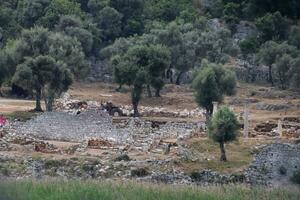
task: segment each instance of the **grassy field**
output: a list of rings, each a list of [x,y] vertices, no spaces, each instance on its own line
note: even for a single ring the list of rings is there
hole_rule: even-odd
[[[254,188],[250,188],[243,186],[209,187],[176,186],[157,185],[134,183],[110,183],[88,182],[67,182],[53,181],[43,182],[20,181],[16,182],[0,182],[0,200],[103,200],[101,199],[108,200],[159,200],[198,200],[216,200],[220,199],[225,200],[257,200],[255,199],[264,200],[270,199],[271,200],[300,199],[300,190],[295,189],[276,189]]]

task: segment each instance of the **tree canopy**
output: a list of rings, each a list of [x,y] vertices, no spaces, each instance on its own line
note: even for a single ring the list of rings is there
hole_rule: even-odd
[[[165,70],[169,65],[170,61],[170,53],[166,47],[159,45],[136,45],[131,47],[130,47],[124,55],[117,55],[113,57],[111,62],[114,66],[114,73],[115,81],[121,85],[125,84],[132,87],[132,102],[134,109],[134,116],[138,116],[138,104],[141,98],[142,93],[144,86],[153,86],[156,90],[156,95],[159,96],[159,92],[162,87],[162,77]]]
[[[220,160],[223,161],[227,161],[225,150],[224,143],[232,141],[236,139],[237,138],[238,130],[238,122],[235,115],[228,107],[224,106],[222,106],[212,118],[211,122],[209,123],[208,130],[208,134],[210,138],[214,141],[219,143],[220,144],[221,156]]]
[[[212,115],[213,109],[213,102],[217,102],[222,103],[224,95],[231,95],[235,94],[236,84],[236,79],[234,73],[220,65],[210,63],[203,61],[201,68],[196,74],[193,81],[192,86],[194,90],[195,94],[195,99],[198,104],[206,109],[207,115],[208,117]]]

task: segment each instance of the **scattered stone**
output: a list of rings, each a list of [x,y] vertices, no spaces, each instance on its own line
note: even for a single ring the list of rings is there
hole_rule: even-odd
[[[87,147],[88,146],[84,143],[80,143],[82,144],[73,145],[64,151],[68,154],[74,154],[75,152],[79,152],[81,153],[86,151]]]
[[[88,141],[88,148],[99,149],[106,147],[111,147],[113,146],[112,143],[111,144],[108,140],[100,139],[92,139]]]
[[[254,129],[255,131],[260,132],[271,132],[275,127],[276,129],[277,125],[276,123],[266,122],[267,123],[263,123],[257,124],[255,128]]]
[[[42,141],[40,142],[35,142],[34,146],[34,150],[37,152],[46,153],[59,153],[59,151],[57,147],[56,147],[52,144],[46,143]]]
[[[261,110],[274,111],[288,109],[291,107],[289,105],[281,104],[271,104],[261,103],[257,103],[256,105],[256,109]]]
[[[126,154],[120,154],[122,155],[118,155],[114,160],[115,161],[130,161],[131,160],[129,156]]]
[[[131,171],[131,176],[134,177],[143,177],[149,175],[149,173],[147,169],[143,168],[132,168]]]
[[[11,149],[9,143],[2,139],[0,139],[0,151],[9,151]]]

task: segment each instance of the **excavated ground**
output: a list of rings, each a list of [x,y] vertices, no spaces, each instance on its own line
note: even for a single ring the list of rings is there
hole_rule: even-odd
[[[98,108],[101,102],[111,101],[122,108],[125,113],[130,113],[130,105],[129,92],[118,93],[114,91],[115,86],[108,84],[80,84],[71,87],[69,100],[63,99],[59,102],[58,110],[52,113],[34,114],[29,116],[30,120],[10,121],[11,122],[0,135],[0,177],[61,177],[124,179],[134,177],[148,180],[175,183],[190,183],[206,176],[205,183],[215,183],[220,177],[219,173],[231,174],[222,179],[226,182],[231,182],[241,173],[244,178],[251,174],[258,179],[254,181],[249,179],[252,183],[263,178],[251,171],[247,170],[254,156],[263,145],[274,143],[296,143],[300,135],[300,100],[297,94],[287,91],[280,91],[273,88],[252,86],[243,84],[239,85],[237,95],[225,98],[225,104],[229,105],[238,116],[242,116],[244,105],[248,102],[250,113],[250,134],[252,138],[242,139],[226,146],[229,162],[225,163],[218,162],[219,154],[219,148],[216,144],[207,139],[204,129],[204,119],[203,110],[198,108],[193,99],[193,93],[188,87],[168,85],[162,92],[162,98],[143,98],[140,109],[143,117],[136,119],[129,117],[112,117]],[[0,113],[7,115],[11,119],[24,117],[18,112],[33,109],[34,101],[0,99]],[[69,101],[74,103],[73,99],[88,102],[89,109],[83,110],[78,115],[76,110],[64,106]],[[284,138],[279,139],[276,131],[278,118],[283,118]],[[277,184],[281,178],[270,172],[273,177],[271,182]],[[189,174],[203,170],[196,177]],[[298,160],[294,159],[293,164],[298,165]],[[282,160],[276,161],[276,167]],[[270,166],[270,170],[278,170],[273,167]],[[256,165],[261,167],[261,161]],[[261,184],[268,184],[265,180]]]

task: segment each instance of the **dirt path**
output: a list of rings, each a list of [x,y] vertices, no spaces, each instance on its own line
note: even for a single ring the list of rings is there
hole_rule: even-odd
[[[29,110],[34,108],[35,102],[36,101],[28,100],[14,99],[4,98],[0,98],[0,113],[10,113],[16,111],[24,111]]]

